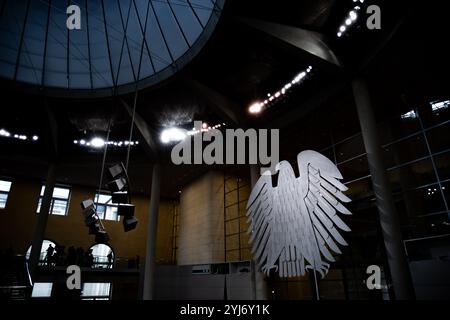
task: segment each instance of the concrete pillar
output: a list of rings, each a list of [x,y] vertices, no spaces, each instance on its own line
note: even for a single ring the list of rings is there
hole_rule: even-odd
[[[375,116],[371,103],[369,92],[366,82],[363,79],[359,78],[353,81],[353,92],[368,160],[375,195],[379,212],[382,231],[387,254],[388,262],[392,279],[395,296],[397,300],[409,300],[415,298],[409,267],[406,255],[404,250],[399,218],[396,209],[392,194],[391,188],[386,173],[382,158],[382,151],[377,130]]]
[[[267,280],[264,274],[258,270],[256,270],[256,263],[252,261],[252,274],[253,298],[256,300],[269,300],[268,290],[269,292],[268,287]],[[252,190],[255,185],[260,177],[260,169],[259,165],[250,165],[251,185]]]
[[[32,247],[30,255],[29,264],[29,269],[31,278],[35,283],[35,278],[37,271],[40,255],[43,240],[44,240],[48,217],[51,207],[51,202],[56,181],[56,166],[54,163],[50,163],[49,166],[45,188],[45,189],[40,209],[35,227],[34,233],[32,241]]]
[[[156,265],[155,261],[156,257],[156,247],[158,215],[160,198],[160,189],[161,167],[158,163],[153,166],[151,193],[148,224],[146,257],[144,271],[144,278],[143,293],[142,300],[150,300],[154,299],[155,277]]]

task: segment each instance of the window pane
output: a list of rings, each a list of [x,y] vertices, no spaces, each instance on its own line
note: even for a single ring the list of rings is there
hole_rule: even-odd
[[[435,160],[439,175],[439,177],[442,181],[450,179],[450,152],[438,156],[434,158]]]
[[[12,183],[13,182],[7,181],[0,180],[0,191],[7,192],[9,192],[12,184]]]
[[[54,215],[66,215],[67,203],[67,201],[61,200],[54,200],[53,208],[52,213]]]
[[[408,217],[415,217],[445,211],[445,206],[443,200],[441,191],[439,189],[439,185],[434,185],[432,186],[410,191],[395,195],[395,201],[398,202],[403,201],[408,215]]]
[[[447,123],[447,124],[428,131],[427,135],[430,145],[432,152],[435,153],[444,151],[450,149],[450,123]]]
[[[388,170],[388,176],[393,187],[393,191],[396,192],[405,190],[412,189],[430,184],[436,183],[436,176],[434,172],[432,163],[430,159],[420,161],[410,165],[406,166],[393,170]]]
[[[64,188],[55,187],[53,191],[53,198],[56,198],[69,199],[70,191],[70,189]],[[44,195],[45,190],[45,186],[42,186],[40,196],[43,197]]]
[[[41,208],[42,200],[42,198],[39,198],[38,203],[38,204],[37,208],[36,213],[39,213]]]
[[[383,149],[385,154],[383,154],[386,166],[389,168],[407,163],[411,161],[425,157],[429,155],[427,147],[424,139],[422,134],[420,134],[405,140],[399,142],[392,145],[386,146]]]
[[[8,194],[4,193],[0,193],[0,209],[4,209],[6,206],[7,201],[8,197]]]
[[[105,220],[118,221],[119,221],[117,211],[118,211],[117,207],[107,206]]]
[[[100,194],[101,195],[97,194],[96,193],[95,199],[98,204],[105,204],[110,203],[111,199],[111,197],[110,195]]]
[[[84,283],[83,288],[81,295],[83,297],[109,297],[110,293],[110,288],[111,284],[109,283]]]
[[[55,198],[69,199],[70,191],[70,189],[62,188],[54,188],[53,195],[54,199]]]
[[[97,214],[99,218],[103,220],[105,216],[106,206],[102,205],[97,205],[96,210],[97,208]]]
[[[338,144],[335,148],[336,152],[337,162],[340,163],[347,160],[361,155],[365,153],[364,144],[362,139],[362,135],[358,135],[342,143]]]
[[[53,284],[51,283],[34,283],[33,289],[32,292],[32,297],[37,298],[46,298],[51,297],[52,288]]]
[[[344,178],[344,182],[347,182],[355,180],[366,176],[370,174],[368,164],[367,158],[365,155],[350,161],[344,163],[339,165],[338,167],[342,174]]]

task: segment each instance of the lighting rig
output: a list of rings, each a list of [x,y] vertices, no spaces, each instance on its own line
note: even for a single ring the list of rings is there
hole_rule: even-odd
[[[123,227],[125,232],[128,232],[137,228],[138,220],[135,216],[135,206],[131,202],[131,192],[129,180],[127,172],[123,164],[121,163],[113,166],[107,170],[107,174],[109,181],[106,185],[111,193],[111,202],[118,205],[118,215],[124,217],[123,222]],[[109,236],[98,215],[95,203],[91,198],[80,203],[83,211],[86,225],[89,229],[89,235],[95,235],[95,239],[96,243],[107,243],[109,240]]]

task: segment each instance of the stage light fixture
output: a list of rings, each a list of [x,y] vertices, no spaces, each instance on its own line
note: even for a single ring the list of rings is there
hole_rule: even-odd
[[[94,203],[92,199],[87,199],[89,200],[85,200],[81,202],[81,207],[83,211],[85,211],[90,208],[94,207]]]
[[[108,183],[108,189],[112,192],[119,192],[123,190],[127,185],[127,183],[125,179],[123,178],[119,178]]]
[[[123,169],[121,165],[120,164],[116,164],[108,169],[108,174],[110,179],[114,179],[118,177],[123,174]]]
[[[130,217],[134,216],[135,208],[135,206],[131,204],[120,204],[118,207],[118,215],[121,216]]]
[[[110,238],[108,234],[105,230],[101,230],[95,234],[95,242],[99,244],[107,244],[109,242]]]
[[[95,239],[96,243],[101,243],[103,244],[109,242],[109,237],[100,220],[97,213],[95,204],[92,199],[88,199],[81,202],[81,206],[84,216],[84,220],[85,224],[89,229],[88,235],[95,235]]]
[[[133,217],[128,217],[124,218],[123,223],[125,233],[133,230],[137,227],[138,221],[136,217],[132,216]]]
[[[111,202],[114,204],[124,204],[128,203],[128,198],[129,200],[128,193],[128,192],[124,191],[126,192],[121,191],[123,192],[116,192],[112,193],[112,195]]]

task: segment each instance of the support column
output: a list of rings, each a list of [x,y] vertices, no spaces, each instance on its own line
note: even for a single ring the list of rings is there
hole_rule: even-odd
[[[151,194],[148,223],[147,246],[143,280],[144,282],[142,300],[150,300],[154,299],[155,274],[156,262],[155,264],[156,256],[156,250],[157,228],[160,197],[160,179],[161,167],[159,163],[155,163],[153,167],[152,179]]]
[[[50,163],[49,166],[45,188],[45,189],[40,209],[35,227],[32,243],[32,245],[29,262],[29,267],[30,275],[34,284],[35,279],[39,262],[41,249],[44,237],[47,224],[48,217],[51,207],[51,203],[54,189],[56,181],[56,166],[54,163]]]
[[[395,206],[389,181],[388,180],[382,158],[382,151],[378,136],[374,111],[372,107],[368,88],[366,83],[363,79],[359,78],[353,81],[353,91],[366,151],[375,195],[379,212],[382,231],[391,275],[395,294],[397,300],[410,300],[415,298],[414,290],[407,258],[404,250],[399,219]]]
[[[268,286],[266,278],[264,274],[258,270],[256,270],[256,263],[252,260],[252,283],[253,299],[258,300],[269,300],[268,291]],[[260,177],[260,169],[259,165],[250,165],[251,185],[252,190],[255,185]]]

